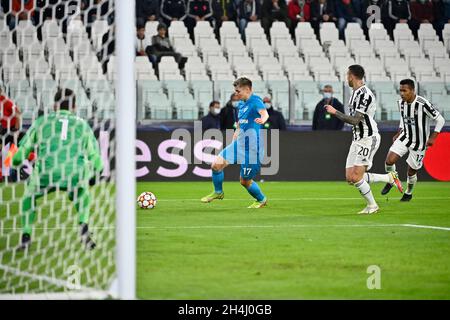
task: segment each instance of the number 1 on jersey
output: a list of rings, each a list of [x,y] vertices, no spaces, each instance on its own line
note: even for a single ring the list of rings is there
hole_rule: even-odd
[[[62,122],[61,135],[61,140],[65,141],[67,139],[68,123],[68,119],[59,119],[60,122]]]

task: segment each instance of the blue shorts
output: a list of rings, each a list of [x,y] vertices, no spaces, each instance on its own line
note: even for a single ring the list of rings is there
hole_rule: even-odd
[[[250,180],[254,178],[259,172],[261,167],[261,161],[263,153],[263,148],[249,148],[245,148],[243,144],[235,140],[220,152],[219,155],[223,158],[230,164],[241,164],[240,175],[244,180]]]

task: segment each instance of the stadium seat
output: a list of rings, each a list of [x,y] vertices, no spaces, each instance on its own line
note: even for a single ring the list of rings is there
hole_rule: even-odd
[[[214,81],[214,99],[219,101],[224,106],[229,99],[232,93],[234,93],[234,89],[230,81],[226,80],[216,80],[218,81]]]
[[[55,38],[62,37],[62,33],[58,24],[55,20],[45,20],[42,27],[42,38],[43,40],[49,38]]]
[[[92,37],[91,35],[93,46],[95,51],[100,51],[102,48],[102,44],[103,36],[107,33],[109,28],[108,24],[109,23],[105,20],[98,19],[93,22],[91,31]]]
[[[36,100],[31,93],[27,94],[17,96],[14,96],[14,101],[21,111],[22,115],[23,120],[33,120],[37,118],[38,110],[38,105]]]
[[[15,47],[15,44],[14,44],[11,32],[4,30],[6,31],[0,31],[0,52],[2,52],[6,49],[10,47]]]
[[[304,23],[300,22],[301,23],[298,23],[296,28],[295,31],[295,43],[298,47],[299,42],[303,40],[312,40],[316,39],[316,36],[309,22],[308,23]]]
[[[430,101],[439,111],[447,120],[450,115],[450,108],[449,99],[447,94],[435,94],[430,97]]]
[[[209,80],[194,80],[189,82],[189,85],[193,92],[194,96],[194,98],[200,107],[205,111],[209,108],[209,104],[213,99],[214,94],[213,89],[213,83]]]
[[[163,120],[172,119],[172,107],[166,95],[162,93],[154,93],[145,97],[144,98],[142,106],[143,110],[143,114],[150,113],[150,118],[153,119]]]
[[[174,101],[174,105],[177,112],[177,119],[186,120],[194,120],[198,119],[198,114],[199,112],[197,103],[193,97],[190,93],[187,92],[183,94],[180,94],[176,100]]]
[[[69,48],[63,38],[49,38],[44,41],[44,46],[49,56],[50,56],[56,53],[65,53],[69,54]]]
[[[315,108],[318,102],[322,100],[323,96],[317,92],[315,93],[303,92],[303,105],[304,111],[303,109],[304,115],[304,120],[312,120]]]
[[[377,94],[377,99],[384,112],[386,112],[387,118],[387,120],[399,120],[399,112],[398,105],[397,101],[401,98],[396,94],[390,93],[381,93]]]
[[[331,43],[338,42],[339,40],[339,32],[337,28],[323,27],[323,23],[322,26],[320,29],[320,40],[323,47],[325,44],[330,45]]]
[[[440,78],[435,78],[435,81],[430,81],[431,79],[426,80],[428,81],[419,81],[419,91],[418,89],[419,94],[423,96],[432,98],[435,95],[446,95],[447,91],[444,81]]]
[[[17,80],[9,81],[7,84],[7,91],[11,97],[18,97],[32,92],[30,84],[27,78],[22,80]]]
[[[450,52],[450,23],[446,23],[442,32],[443,41],[447,52]]]

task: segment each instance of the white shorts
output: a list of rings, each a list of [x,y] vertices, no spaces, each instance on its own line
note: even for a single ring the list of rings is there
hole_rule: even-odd
[[[396,139],[390,149],[390,151],[402,157],[407,153],[410,152],[406,161],[409,166],[413,169],[415,170],[419,170],[423,165],[423,161],[425,154],[425,150],[420,151],[415,151],[412,149],[405,146],[405,144],[398,139]]]
[[[380,145],[381,138],[379,134],[377,134],[370,137],[368,137],[352,142],[347,158],[346,163],[346,168],[350,168],[356,166],[366,166],[369,171],[372,166],[373,158],[378,149]]]

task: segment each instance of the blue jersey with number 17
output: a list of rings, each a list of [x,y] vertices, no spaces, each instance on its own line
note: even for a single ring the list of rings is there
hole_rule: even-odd
[[[255,122],[255,119],[260,118],[259,111],[266,108],[261,98],[252,93],[248,100],[244,101],[240,101],[238,105],[238,121],[240,129],[240,136],[242,136],[247,130],[251,129],[255,130],[255,134],[259,137],[259,132],[261,125]]]
[[[260,118],[259,110],[266,109],[261,99],[261,98],[253,94],[247,99],[249,100],[239,102],[237,107],[238,111],[239,134],[237,140],[235,140],[218,154],[231,164],[241,164],[241,176],[245,179],[251,179],[259,172],[264,152],[264,148],[262,139],[260,139],[260,131],[261,125],[255,122],[255,119]]]

